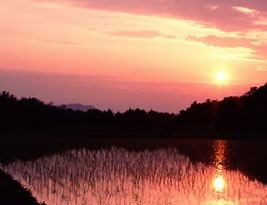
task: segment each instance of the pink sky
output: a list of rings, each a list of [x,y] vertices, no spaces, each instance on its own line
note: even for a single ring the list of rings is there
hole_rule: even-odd
[[[176,112],[188,106],[195,100],[202,101],[208,98],[221,98],[226,95],[240,95],[251,86],[265,84],[267,77],[267,0],[242,0],[230,1],[208,0],[147,0],[143,1],[131,0],[16,0],[9,1],[0,0],[0,90],[8,90],[19,96],[36,96],[47,102],[52,101],[56,104],[78,102],[86,104],[91,104],[101,109],[125,110],[129,107],[136,107],[163,111]],[[215,80],[217,71],[224,71],[228,82],[220,85]]]

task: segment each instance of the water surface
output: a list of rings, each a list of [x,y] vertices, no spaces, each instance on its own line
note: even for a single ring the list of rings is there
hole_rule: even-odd
[[[166,148],[151,150],[130,151],[126,149],[113,147],[112,149],[98,149],[94,150],[86,149],[72,150],[61,154],[42,157],[37,160],[25,162],[17,161],[2,168],[31,191],[38,201],[51,205],[98,204],[184,204],[239,204],[243,205],[262,204],[267,204],[267,186],[256,180],[251,180],[239,171],[226,169],[225,164],[227,160],[227,141],[218,140],[214,142],[212,161],[211,165],[200,163],[193,163],[188,157],[181,154],[177,148]]]

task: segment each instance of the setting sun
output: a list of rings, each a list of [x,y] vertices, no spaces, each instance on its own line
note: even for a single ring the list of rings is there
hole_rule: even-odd
[[[216,74],[216,80],[218,83],[222,83],[226,82],[226,73],[223,71],[218,71]]]

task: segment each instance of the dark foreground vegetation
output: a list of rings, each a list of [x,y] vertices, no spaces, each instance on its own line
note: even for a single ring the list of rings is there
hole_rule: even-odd
[[[32,197],[31,193],[23,188],[17,181],[13,180],[13,178],[8,175],[4,173],[0,170],[0,195],[0,204],[13,205],[39,205],[34,197]]]
[[[258,138],[266,139],[267,133],[267,84],[258,88],[254,87],[249,91],[240,97],[227,97],[220,101],[214,100],[207,100],[203,103],[194,102],[188,109],[182,111],[178,114],[162,113],[154,111],[147,112],[139,109],[130,109],[123,113],[114,113],[110,110],[102,111],[95,109],[85,112],[72,110],[62,106],[58,107],[51,104],[46,104],[35,98],[24,98],[18,99],[13,95],[3,91],[0,95],[0,135],[5,136],[47,136],[65,136],[75,137],[79,136],[88,137],[92,136],[113,137],[163,137],[174,137],[187,138],[191,137],[200,138],[224,138],[228,139],[239,138],[249,138],[253,139]]]

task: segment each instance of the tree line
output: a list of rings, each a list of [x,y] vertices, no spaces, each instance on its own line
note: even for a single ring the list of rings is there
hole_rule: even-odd
[[[253,87],[247,92],[241,96],[237,96],[225,97],[222,101],[208,99],[203,103],[193,102],[189,108],[182,110],[177,114],[152,111],[147,111],[140,109],[129,109],[123,113],[119,112],[114,113],[110,110],[101,111],[97,109],[89,110],[86,112],[69,110],[63,106],[56,106],[51,104],[47,104],[36,98],[18,98],[8,92],[4,91],[0,94],[0,135],[11,134],[26,134],[32,133],[41,134],[39,133],[58,135],[65,133],[72,135],[79,132],[83,135],[114,135],[120,134],[127,136],[135,135],[142,136],[151,134],[174,137],[179,136],[202,136],[202,134],[209,137],[214,136],[231,136],[231,134],[267,134],[267,84],[260,87]]]

